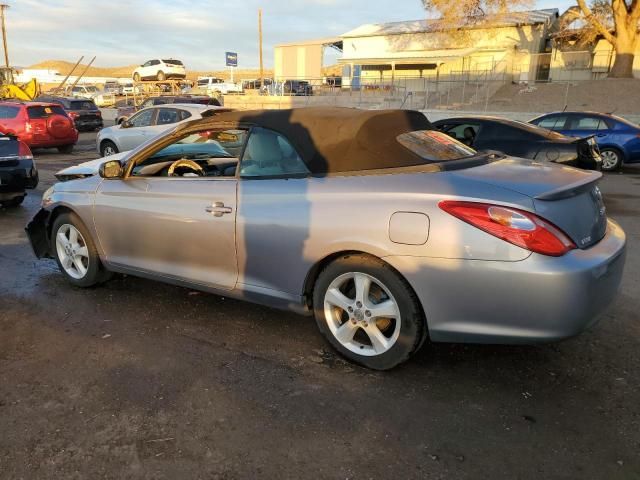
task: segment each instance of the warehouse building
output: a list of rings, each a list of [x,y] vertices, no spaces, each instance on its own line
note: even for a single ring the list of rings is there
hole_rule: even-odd
[[[409,89],[417,90],[425,83],[422,79],[438,79],[454,78],[460,75],[503,75],[518,71],[518,81],[534,80],[530,76],[543,77],[549,73],[548,62],[538,70],[535,64],[536,55],[550,48],[549,33],[558,18],[558,9],[547,9],[468,19],[465,23],[445,29],[439,20],[423,20],[363,25],[336,38],[276,46],[275,51],[275,75],[278,79],[291,78],[313,79],[321,76],[323,52],[327,46],[341,50],[342,54],[338,61],[344,67],[342,84],[357,87],[362,85],[391,82],[402,79]]]

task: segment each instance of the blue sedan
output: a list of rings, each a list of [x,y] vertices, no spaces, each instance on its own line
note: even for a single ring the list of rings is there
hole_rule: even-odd
[[[623,163],[640,163],[640,126],[614,115],[591,112],[564,112],[546,114],[531,120],[530,123],[570,136],[581,137],[594,135],[600,149],[602,158],[602,169],[608,171],[619,169]]]

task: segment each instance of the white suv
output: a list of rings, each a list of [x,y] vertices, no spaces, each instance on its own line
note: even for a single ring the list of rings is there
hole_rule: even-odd
[[[135,69],[132,77],[134,81],[147,80],[163,81],[167,79],[184,79],[186,76],[186,71],[184,65],[180,60],[170,59],[154,59],[148,61],[139,67]]]

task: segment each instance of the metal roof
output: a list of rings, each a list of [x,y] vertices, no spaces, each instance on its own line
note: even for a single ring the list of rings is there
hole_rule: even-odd
[[[558,9],[536,10],[515,12],[477,17],[469,17],[457,25],[443,26],[440,19],[428,19],[377,24],[365,24],[342,35],[341,38],[365,37],[369,36],[392,35],[435,32],[446,30],[466,29],[513,26],[530,25],[553,22],[558,16]]]

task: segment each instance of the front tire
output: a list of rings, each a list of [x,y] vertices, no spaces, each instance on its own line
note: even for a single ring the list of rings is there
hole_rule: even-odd
[[[119,151],[117,147],[113,142],[109,140],[104,140],[101,144],[100,148],[101,156],[104,157],[112,155],[119,153]]]
[[[618,149],[605,147],[600,151],[602,159],[602,167],[601,167],[603,171],[614,171],[620,168],[623,162],[623,157],[622,153]]]
[[[52,250],[61,272],[68,282],[75,286],[86,288],[106,281],[112,275],[102,266],[97,250],[88,230],[78,216],[74,213],[64,213],[57,217],[53,225],[51,237]]]
[[[157,81],[164,81],[166,80],[166,76],[164,72],[160,71],[157,74]]]
[[[330,264],[320,274],[314,287],[313,300],[315,318],[319,329],[326,339],[341,355],[354,362],[374,370],[388,370],[406,361],[417,351],[427,336],[426,325],[418,299],[408,283],[391,267],[379,259],[366,255],[344,255]]]
[[[139,82],[140,80],[140,75],[138,73],[134,73],[133,78],[134,82]]]

